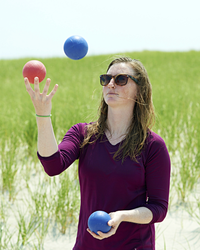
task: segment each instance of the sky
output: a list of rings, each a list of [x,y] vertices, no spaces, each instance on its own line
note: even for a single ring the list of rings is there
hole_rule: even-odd
[[[11,0],[0,0],[0,59],[13,59],[29,57],[37,58],[56,57],[64,57],[63,45],[66,39],[73,35],[79,35],[87,40],[89,48],[88,55],[94,55],[148,50],[167,51],[179,51],[200,50],[200,0],[99,0]]]

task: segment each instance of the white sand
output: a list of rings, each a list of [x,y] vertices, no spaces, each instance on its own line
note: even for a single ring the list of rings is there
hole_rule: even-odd
[[[172,250],[181,250],[185,249],[198,250],[200,249],[200,225],[185,211],[184,211],[182,207],[177,207],[177,211],[171,212],[169,212],[167,216],[163,222],[156,225],[157,231],[157,235],[158,237],[156,241],[156,250],[165,250],[163,249]],[[166,248],[163,247],[166,246]]]

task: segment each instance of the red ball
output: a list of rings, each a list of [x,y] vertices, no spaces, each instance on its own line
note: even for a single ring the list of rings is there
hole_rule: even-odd
[[[34,84],[34,78],[37,77],[39,78],[39,82],[43,81],[46,75],[46,69],[44,65],[44,64],[37,60],[31,60],[24,65],[22,73],[24,78],[27,77],[30,83]]]

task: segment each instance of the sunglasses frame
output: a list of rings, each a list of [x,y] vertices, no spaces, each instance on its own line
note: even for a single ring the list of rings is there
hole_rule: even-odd
[[[103,86],[107,86],[113,77],[114,79],[115,84],[119,86],[123,86],[127,84],[128,80],[128,78],[132,79],[136,84],[139,84],[139,81],[137,79],[130,75],[126,74],[120,74],[113,76],[109,74],[102,74],[104,75],[100,75],[100,84]],[[116,83],[116,79],[118,76],[122,76],[120,75],[128,77],[127,78],[126,83],[122,85]],[[107,84],[103,85],[101,79],[103,76],[110,76],[110,80]]]

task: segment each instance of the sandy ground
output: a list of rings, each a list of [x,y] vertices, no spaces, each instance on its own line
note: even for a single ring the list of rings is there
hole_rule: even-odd
[[[157,231],[158,237],[156,243],[156,250],[165,250],[163,249],[172,250],[181,250],[185,249],[198,250],[200,249],[200,225],[191,217],[189,215],[183,208],[179,207],[177,211],[171,212],[169,212],[165,220],[161,223],[156,226],[157,227]],[[165,248],[163,247],[166,246]]]

